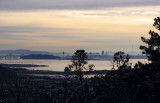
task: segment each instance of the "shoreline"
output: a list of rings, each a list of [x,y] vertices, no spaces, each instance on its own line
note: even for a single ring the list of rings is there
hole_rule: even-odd
[[[42,70],[30,70],[25,68],[28,67],[47,67],[47,65],[42,65],[28,64],[0,64],[1,66],[5,67],[10,68],[16,71],[18,75],[29,75],[27,74],[32,75],[46,75],[44,76],[51,75],[65,75],[63,76],[68,75],[75,75],[74,71],[69,72],[59,71]],[[96,70],[92,71],[83,71],[81,72],[85,75],[94,75],[98,74],[97,75],[101,74],[105,74],[111,71],[115,71],[113,70]]]

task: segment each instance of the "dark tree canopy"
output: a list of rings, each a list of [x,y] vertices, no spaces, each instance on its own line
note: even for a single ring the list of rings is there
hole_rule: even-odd
[[[147,46],[140,46],[140,49],[144,51],[141,53],[145,54],[149,58],[147,59],[153,63],[159,63],[160,61],[160,35],[157,33],[151,30],[150,29],[149,35],[150,33],[150,38],[148,39],[144,38],[146,37],[141,37],[141,39],[145,44],[146,42]],[[153,25],[156,29],[160,30],[160,17],[158,17],[154,19],[154,23]]]
[[[72,66],[75,67],[75,70],[84,70],[85,68],[85,66],[88,62],[85,60],[89,57],[87,57],[87,52],[84,51],[86,50],[77,50],[72,57],[72,64],[73,62]]]
[[[113,61],[118,68],[118,69],[128,69],[130,67],[130,63],[129,63],[129,55],[127,55],[123,52],[122,51],[119,51],[114,54]],[[114,66],[114,65],[113,65]],[[113,68],[114,68],[114,67]]]
[[[154,23],[153,26],[155,26],[159,31],[160,29],[160,17],[158,17],[154,19]]]

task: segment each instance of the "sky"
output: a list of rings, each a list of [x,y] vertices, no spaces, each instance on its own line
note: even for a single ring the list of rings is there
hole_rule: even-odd
[[[160,0],[0,0],[0,50],[9,49],[25,49],[42,51],[59,52],[65,51],[68,52],[73,52],[79,49],[84,49],[89,52],[98,52],[103,50],[108,51],[140,51],[139,48],[140,45],[144,45],[141,41],[140,36],[149,37],[148,30],[155,30],[153,26],[154,18],[160,16]]]

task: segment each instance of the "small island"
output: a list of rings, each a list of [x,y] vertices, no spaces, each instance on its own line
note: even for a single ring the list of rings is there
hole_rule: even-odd
[[[60,57],[46,54],[30,54],[32,55],[27,55],[19,57],[22,59],[60,59]]]

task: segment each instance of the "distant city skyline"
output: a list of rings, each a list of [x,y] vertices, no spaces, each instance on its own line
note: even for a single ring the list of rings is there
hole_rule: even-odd
[[[103,0],[99,1],[95,0],[46,0],[11,0],[0,1],[0,2],[0,50],[9,49],[25,49],[41,51],[58,52],[64,51],[73,53],[78,49],[84,49],[89,52],[91,51],[94,52],[98,51],[101,52],[102,50],[107,51],[132,51],[136,51],[140,52],[139,46],[144,44],[141,41],[140,36],[149,37],[148,33],[150,29],[155,30],[152,25],[153,25],[154,18],[160,15],[160,0],[133,0],[129,1],[125,0]]]
[[[56,52],[42,51],[35,51],[22,49],[18,49],[16,50],[0,50],[0,55],[21,55],[36,54],[46,54],[61,55],[63,58],[65,54],[69,55],[73,55],[75,53],[73,52],[68,52],[64,51]],[[109,51],[103,50],[101,51],[86,51],[88,55],[112,55],[116,52],[112,51]],[[134,55],[142,55],[142,52],[130,51],[124,53],[127,53],[125,54]]]
[[[75,53],[70,53],[63,51],[64,52],[60,52],[54,53],[56,52],[40,51],[34,51],[28,50],[21,49],[17,50],[0,50],[0,59],[2,60],[6,60],[6,59],[10,60],[19,59],[39,59],[37,58],[42,59],[59,59],[70,60],[74,54]],[[106,51],[102,50],[101,52],[89,52],[85,51],[87,52],[88,59],[93,60],[108,60],[112,59],[115,52],[111,51]],[[124,53],[129,55],[131,59],[146,59],[146,56],[144,55],[140,52],[126,52]]]

